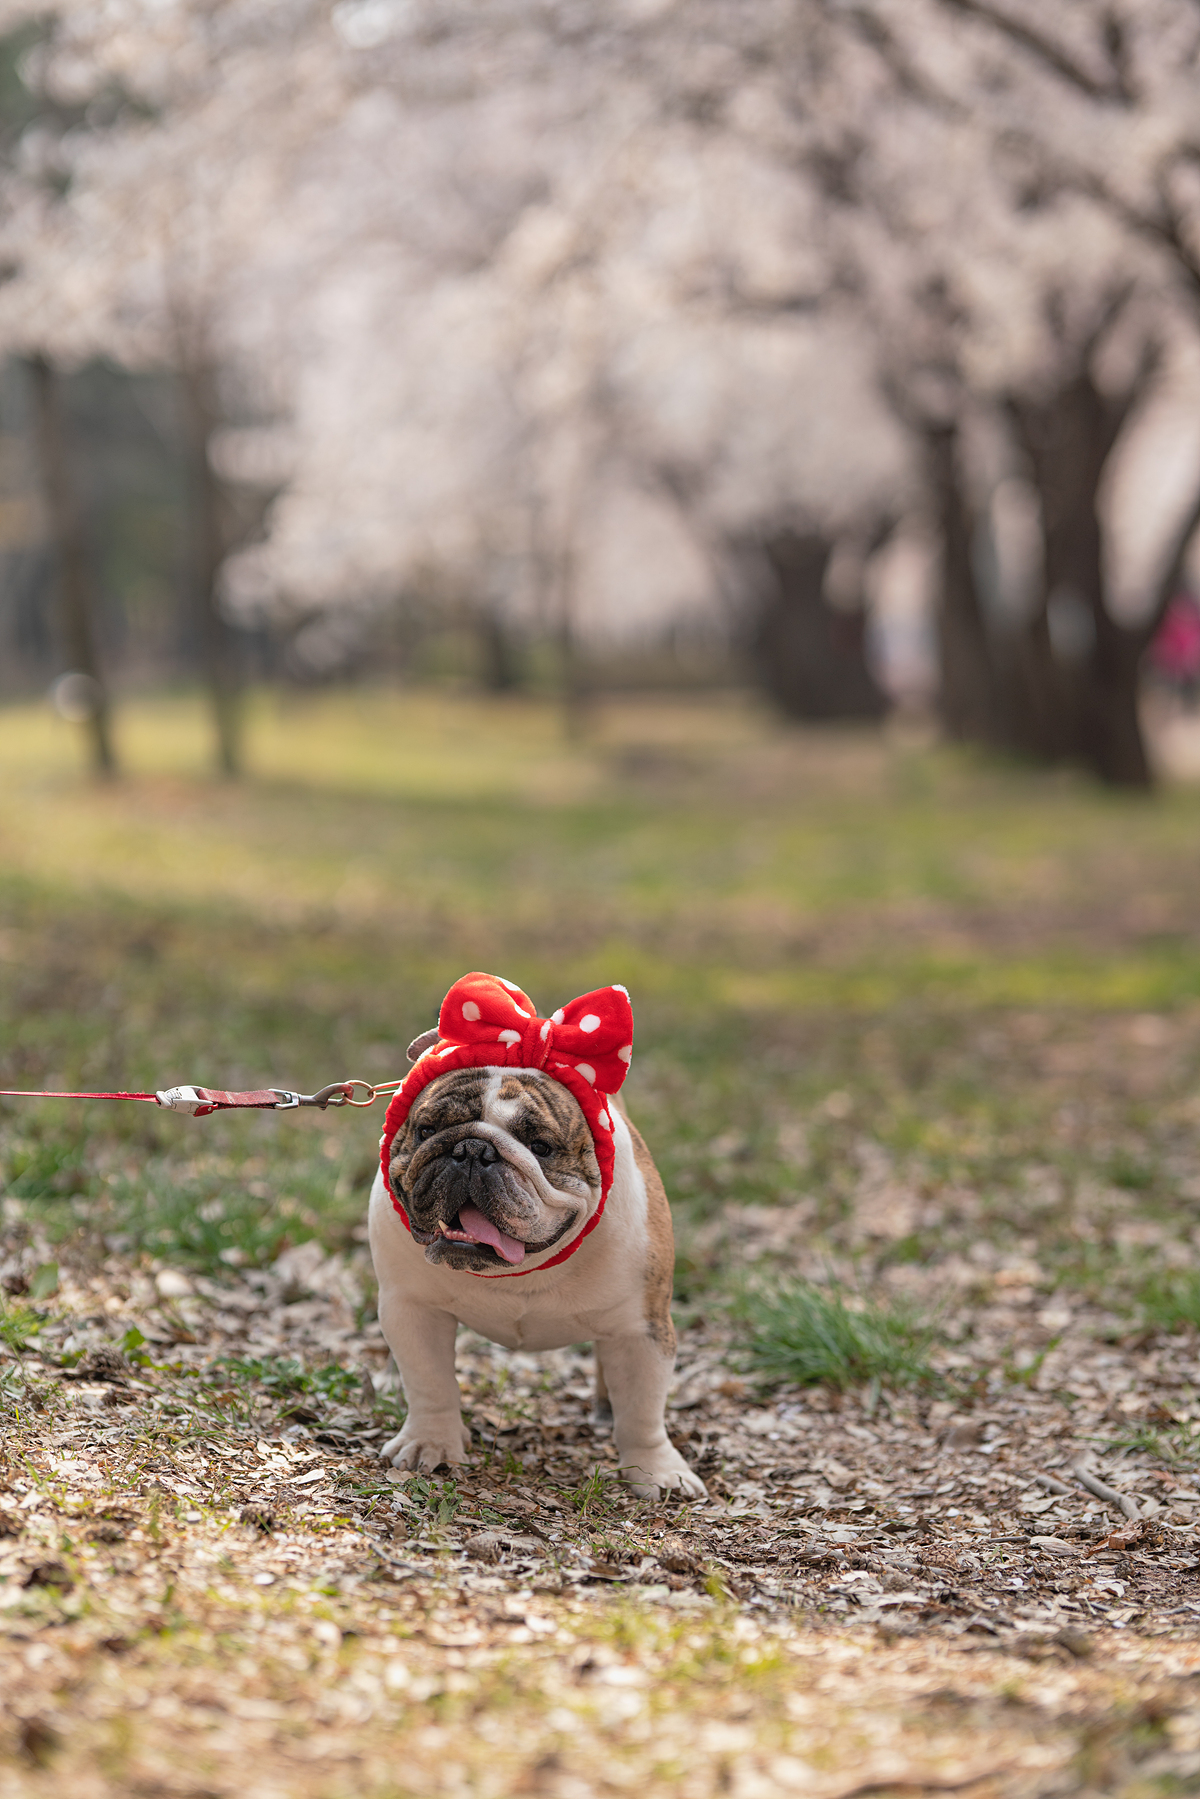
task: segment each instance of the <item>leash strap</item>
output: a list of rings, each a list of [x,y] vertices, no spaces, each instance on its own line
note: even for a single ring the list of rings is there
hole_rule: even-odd
[[[200,1116],[227,1109],[260,1109],[283,1110],[349,1106],[362,1107],[371,1105],[378,1096],[390,1094],[399,1083],[386,1083],[376,1086],[358,1079],[332,1083],[311,1096],[287,1089],[217,1090],[189,1085],[183,1085],[153,1092],[116,1091],[88,1092],[36,1090],[0,1090],[0,1097],[16,1097],[99,1100],[124,1100],[154,1103],[164,1109]],[[366,1097],[354,1097],[359,1089]]]
[[[181,1086],[159,1091],[155,1096],[158,1104],[163,1108],[203,1117],[217,1110],[234,1109],[288,1109],[299,1104],[300,1096],[284,1090],[264,1089],[239,1091],[215,1090],[192,1086]]]
[[[75,1098],[121,1100],[148,1101],[157,1103],[157,1095],[153,1093],[131,1092],[124,1091],[114,1092],[66,1092],[34,1090],[0,1090],[0,1097],[29,1097],[62,1099]]]

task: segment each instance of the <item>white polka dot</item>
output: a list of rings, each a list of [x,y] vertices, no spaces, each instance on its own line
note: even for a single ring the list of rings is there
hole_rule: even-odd
[[[585,1063],[578,1063],[575,1070],[587,1081],[591,1084],[594,1084],[596,1079],[596,1071],[592,1066]]]
[[[604,1129],[609,1130],[612,1128],[608,1112],[602,1109],[598,1115],[598,1121]]]
[[[539,1035],[542,1042],[547,1042],[551,1028],[551,1022],[548,1020],[542,1024]]]
[[[579,1022],[579,1029],[585,1033],[589,1033],[593,1032],[599,1028],[601,1023],[600,1017],[595,1014],[586,1014]]]
[[[622,993],[628,1000],[630,996],[627,988],[621,984],[613,984],[612,990]]]
[[[512,1030],[504,1030],[499,1033],[498,1038],[498,1042],[506,1044],[517,1044],[521,1041],[520,1033]]]
[[[522,991],[517,985],[501,977],[496,977],[500,984],[513,993],[517,993]]]
[[[453,1044],[449,1044],[444,1047],[434,1052],[439,1059],[443,1058],[454,1053],[458,1046]]]
[[[552,1022],[557,1025],[561,1025],[564,1021],[564,1012],[561,1008],[552,1013]]]
[[[470,1022],[478,1021],[481,1016],[480,1006],[472,1000],[466,1000],[462,1007],[462,1014],[464,1019]]]
[[[631,1061],[632,1055],[632,1044],[621,1047],[617,1052],[617,1057],[628,1065]]]

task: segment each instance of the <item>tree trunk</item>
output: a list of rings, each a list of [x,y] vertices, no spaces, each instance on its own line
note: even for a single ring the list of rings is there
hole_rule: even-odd
[[[808,721],[877,720],[887,711],[889,702],[870,671],[865,654],[865,613],[839,613],[824,597],[825,576],[834,545],[818,535],[780,532],[761,546],[771,575],[771,585],[760,609],[754,646],[761,684],[785,714]]]
[[[115,773],[116,764],[111,740],[109,703],[98,659],[95,624],[96,594],[80,501],[73,478],[59,380],[49,361],[40,355],[29,362],[37,443],[54,554],[57,566],[61,643],[69,668],[89,678],[94,701],[87,723],[94,770],[107,778]]]
[[[935,496],[941,545],[940,589],[937,624],[940,670],[938,708],[944,731],[953,740],[999,746],[1006,736],[1001,717],[997,670],[978,590],[972,556],[975,521],[959,468],[958,426],[938,424],[925,429],[926,454]]]
[[[1081,745],[1086,760],[1107,785],[1146,788],[1153,786],[1153,775],[1144,740],[1139,713],[1140,667],[1145,641],[1141,630],[1126,630],[1106,615],[1099,632],[1090,680],[1084,692],[1081,722]]]
[[[185,414],[191,519],[190,574],[191,601],[197,624],[203,669],[213,708],[219,773],[231,779],[240,773],[241,686],[236,637],[219,609],[216,584],[225,552],[221,491],[209,459],[209,441],[218,421],[214,374],[210,367],[200,364],[183,369],[181,384]]]
[[[1024,688],[1026,740],[1017,744],[1044,760],[1080,760],[1109,785],[1147,787],[1153,782],[1138,715],[1139,664],[1146,633],[1122,627],[1108,612],[1105,595],[1098,493],[1106,461],[1137,395],[1134,390],[1114,400],[1103,395],[1086,369],[1043,402],[1013,399],[1008,406],[1040,497],[1044,545],[1041,601],[1031,622],[1023,629],[1017,662]]]
[[[586,737],[593,723],[596,700],[595,691],[581,647],[575,621],[575,586],[576,560],[574,552],[568,545],[559,544],[552,553],[551,578],[552,584],[552,613],[557,650],[559,689],[565,735],[570,742],[577,742]]]
[[[487,691],[494,693],[513,692],[522,685],[519,653],[508,625],[497,608],[491,607],[479,613],[476,619],[476,628],[479,640],[482,684]]]

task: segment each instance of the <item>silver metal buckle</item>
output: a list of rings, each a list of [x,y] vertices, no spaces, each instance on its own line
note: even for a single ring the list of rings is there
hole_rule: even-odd
[[[300,1093],[289,1090],[275,1089],[269,1089],[280,1097],[275,1110],[299,1108],[301,1102]]]

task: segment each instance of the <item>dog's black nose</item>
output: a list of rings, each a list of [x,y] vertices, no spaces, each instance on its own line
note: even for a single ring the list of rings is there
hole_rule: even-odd
[[[488,1164],[498,1159],[494,1146],[486,1140],[478,1137],[467,1137],[458,1141],[452,1152],[454,1159],[463,1160],[469,1158]]]

